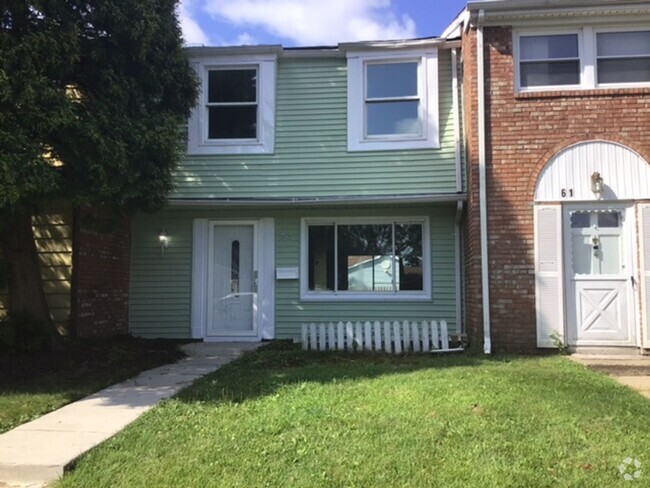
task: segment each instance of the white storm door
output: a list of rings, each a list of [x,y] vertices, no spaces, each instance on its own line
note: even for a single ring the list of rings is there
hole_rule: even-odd
[[[257,317],[257,267],[255,247],[256,237],[256,225],[252,223],[214,223],[210,230],[210,254],[208,280],[208,308],[207,337],[254,337],[258,336]]]
[[[633,211],[621,206],[569,208],[565,210],[565,244],[567,324],[569,344],[598,346],[635,344],[635,316],[630,307],[633,300],[632,281],[633,270],[632,247],[632,228]]]

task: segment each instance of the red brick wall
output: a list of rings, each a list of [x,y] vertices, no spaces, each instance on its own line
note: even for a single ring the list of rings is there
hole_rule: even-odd
[[[486,48],[486,113],[489,262],[492,335],[494,351],[531,352],[536,349],[534,266],[533,202],[537,178],[546,163],[560,150],[578,141],[602,139],[623,143],[650,160],[650,89],[638,89],[574,91],[516,95],[514,87],[514,65],[512,55],[512,30],[508,27],[486,27],[484,31]],[[475,227],[478,221],[478,206],[470,203],[478,200],[478,177],[470,179],[468,215],[468,281],[481,278],[472,258],[478,251]],[[475,31],[470,31],[463,43],[471,48],[464,50],[466,100],[472,100],[470,111],[474,115],[476,104],[468,84],[475,68]],[[469,131],[472,173],[478,164],[478,149],[475,127]],[[469,301],[475,298],[468,296],[468,323],[477,323],[480,309]]]
[[[72,316],[73,328],[79,337],[107,337],[128,333],[128,312],[130,257],[130,221],[126,217],[119,219],[102,217],[84,210],[75,216],[75,225],[73,249],[73,275]]]

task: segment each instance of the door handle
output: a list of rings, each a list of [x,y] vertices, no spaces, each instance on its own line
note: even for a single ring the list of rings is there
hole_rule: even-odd
[[[636,288],[636,280],[634,276],[633,275],[631,276],[630,277],[632,284],[633,288]]]
[[[253,291],[255,293],[259,292],[258,291],[258,272],[256,269],[254,272]]]

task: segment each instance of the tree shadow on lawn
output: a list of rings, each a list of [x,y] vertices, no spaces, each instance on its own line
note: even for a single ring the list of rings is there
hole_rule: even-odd
[[[174,398],[186,403],[221,404],[240,403],[276,394],[281,389],[306,383],[330,384],[361,380],[370,380],[389,375],[406,375],[425,370],[437,370],[441,376],[433,376],[430,381],[436,381],[444,375],[441,391],[451,388],[466,389],[467,397],[475,399],[467,403],[474,407],[487,398],[496,402],[519,401],[532,405],[556,405],[577,418],[599,418],[612,411],[639,416],[634,428],[640,428],[644,422],[650,430],[650,403],[638,394],[616,383],[605,375],[588,371],[585,367],[559,357],[539,356],[484,356],[465,353],[444,355],[423,353],[398,356],[372,353],[312,352],[302,351],[295,345],[276,341],[227,365],[216,372],[201,379]],[[515,404],[506,408],[517,408]]]

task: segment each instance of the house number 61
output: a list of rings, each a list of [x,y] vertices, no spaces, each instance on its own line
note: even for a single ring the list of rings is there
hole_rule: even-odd
[[[574,196],[574,192],[572,188],[570,189],[561,189],[561,196],[562,198],[566,198],[567,196],[572,197]]]

